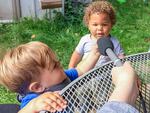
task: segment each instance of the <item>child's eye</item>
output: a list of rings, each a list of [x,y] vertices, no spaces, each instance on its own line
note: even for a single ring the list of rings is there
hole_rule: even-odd
[[[57,68],[57,64],[56,62],[53,68],[53,69]]]
[[[54,69],[60,67],[60,62],[59,61],[55,63],[54,68]]]
[[[107,26],[109,24],[103,24],[103,26]]]
[[[97,24],[93,24],[93,26],[97,26]]]

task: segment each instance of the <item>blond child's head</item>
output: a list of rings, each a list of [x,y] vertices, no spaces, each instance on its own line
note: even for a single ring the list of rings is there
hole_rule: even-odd
[[[63,72],[59,63],[54,53],[47,45],[40,42],[28,42],[30,43],[23,44],[7,52],[2,61],[0,67],[0,83],[12,91],[17,92],[19,93],[21,89],[26,90],[27,90],[35,92],[40,92],[44,90],[44,88],[54,85],[62,81],[65,77],[66,76],[62,76],[62,79],[60,75],[55,77],[54,74],[56,74],[56,72],[53,70],[61,70],[57,72],[59,74],[63,73]]]
[[[112,27],[116,22],[116,19],[115,12],[111,4],[108,2],[104,0],[100,1],[92,2],[85,10],[85,12],[83,20],[85,24],[89,29],[91,34],[94,38],[105,36],[108,36]]]

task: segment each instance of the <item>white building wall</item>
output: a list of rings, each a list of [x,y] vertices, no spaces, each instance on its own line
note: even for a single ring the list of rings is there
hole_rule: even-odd
[[[54,9],[48,9],[42,10],[40,6],[40,0],[0,0],[0,22],[2,22],[4,20],[12,20],[24,17],[29,17],[44,18],[42,17],[46,16],[50,18],[54,16],[54,14],[52,13]],[[54,10],[61,11],[61,8],[57,8]]]
[[[13,18],[13,13],[12,4],[12,0],[0,0],[0,20],[12,20]]]
[[[20,0],[21,16],[22,17],[27,17],[28,16],[35,17],[35,5],[34,7],[35,3],[34,5],[34,0]],[[36,1],[37,1],[38,0],[36,0]]]

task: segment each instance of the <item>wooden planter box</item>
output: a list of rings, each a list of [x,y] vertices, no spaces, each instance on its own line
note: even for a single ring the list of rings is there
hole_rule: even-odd
[[[62,7],[62,0],[41,0],[41,8],[44,9],[57,8]]]

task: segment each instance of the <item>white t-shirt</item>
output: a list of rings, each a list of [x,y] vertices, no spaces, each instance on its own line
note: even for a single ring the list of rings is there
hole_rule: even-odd
[[[83,36],[79,42],[75,50],[81,55],[83,56],[82,59],[83,59],[88,55],[92,48],[92,46],[93,46],[97,44],[97,40],[95,39],[91,39],[90,34],[86,34],[88,35]],[[118,57],[119,54],[124,54],[123,50],[118,40],[115,38],[111,36],[110,35],[110,39],[112,42],[114,47],[114,51]],[[96,66],[96,67],[105,63],[111,60],[110,59],[108,56],[105,56],[101,55],[95,66]]]

